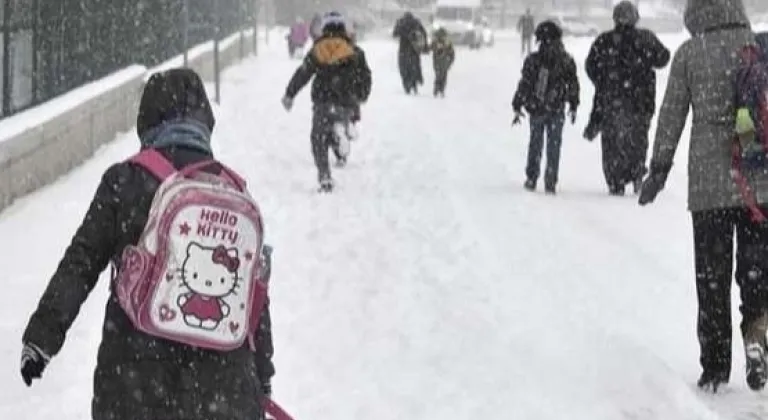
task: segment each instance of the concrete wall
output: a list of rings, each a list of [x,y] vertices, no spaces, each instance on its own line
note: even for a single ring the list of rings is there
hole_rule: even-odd
[[[128,68],[107,77],[84,86],[29,110],[0,121],[0,210],[4,209],[16,199],[54,181],[88,159],[101,146],[113,140],[118,133],[130,131],[135,125],[138,102],[145,82],[151,72],[182,65],[181,57],[177,57],[159,67],[151,70],[139,65]],[[220,43],[220,65],[222,69],[237,63],[242,53],[249,54],[253,48],[253,32],[244,32],[242,47],[240,34],[233,35]],[[212,81],[214,76],[213,43],[209,42],[191,49],[189,53],[189,66],[199,72],[205,80]]]

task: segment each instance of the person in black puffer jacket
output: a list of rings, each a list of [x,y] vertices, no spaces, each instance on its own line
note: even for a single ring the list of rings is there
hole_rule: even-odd
[[[525,60],[520,81],[512,103],[515,115],[514,124],[521,122],[523,106],[530,115],[530,139],[527,162],[525,188],[530,191],[535,190],[540,171],[540,165],[544,142],[545,130],[547,137],[547,161],[545,175],[545,191],[550,194],[555,194],[558,177],[562,132],[565,120],[565,104],[569,105],[570,122],[574,123],[579,102],[579,85],[575,62],[562,43],[562,31],[557,24],[551,21],[545,21],[538,25],[535,31],[536,40],[540,43],[538,51],[531,54]]]
[[[256,342],[256,354],[246,345],[232,352],[210,351],[153,337],[138,331],[119,304],[113,283],[110,288],[94,380],[92,410],[92,420],[129,420],[142,419],[165,420],[251,420],[264,418],[260,397],[271,392],[270,385],[274,370],[271,360],[273,351],[268,303],[264,309]],[[47,362],[61,350],[66,334],[100,275],[110,262],[119,259],[126,246],[136,244],[147,222],[149,209],[159,183],[150,173],[132,163],[122,162],[112,166],[105,172],[83,221],[73,238],[29,322],[23,335],[22,376],[28,385],[42,374]],[[202,81],[192,70],[174,69],[152,75],[145,87],[139,108],[137,130],[142,148],[156,148],[178,168],[212,158],[210,141],[214,118]],[[218,164],[209,171],[220,171]]]
[[[350,39],[345,20],[339,13],[332,12],[326,15],[323,27],[323,34],[314,44],[288,83],[282,102],[286,110],[291,110],[296,95],[314,77],[311,90],[311,97],[313,104],[313,117],[311,137],[312,151],[317,171],[321,191],[327,192],[333,190],[333,183],[328,156],[328,148],[332,147],[340,167],[346,163],[346,153],[340,143],[349,140],[336,135],[335,127],[340,124],[347,128],[359,118],[359,106],[367,101],[370,94],[372,85],[371,72],[362,49]]]
[[[633,183],[636,194],[647,171],[646,160],[649,144],[648,133],[655,110],[656,82],[655,70],[665,67],[670,61],[670,52],[650,30],[636,28],[640,16],[635,5],[625,0],[615,6],[613,16],[616,28],[600,35],[592,45],[586,61],[586,72],[595,86],[595,94],[592,112],[583,136],[590,141],[602,133],[603,170],[610,195],[624,195],[626,184]]]

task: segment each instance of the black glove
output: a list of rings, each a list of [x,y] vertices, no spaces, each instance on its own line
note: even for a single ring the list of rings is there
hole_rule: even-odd
[[[638,201],[641,206],[643,206],[653,202],[658,194],[664,187],[671,165],[656,165],[652,164],[649,176],[644,180],[640,192]]]
[[[515,125],[520,124],[521,120],[525,117],[524,113],[520,110],[515,110],[515,115],[512,122],[512,125]]]
[[[32,380],[41,378],[44,370],[50,360],[50,356],[44,353],[40,348],[33,344],[29,343],[24,345],[21,358],[21,374],[24,381],[27,386],[31,386]]]
[[[570,118],[571,124],[575,124],[577,117],[577,110],[573,108],[571,108],[568,112],[568,114]]]
[[[294,99],[287,95],[286,95],[282,98],[281,102],[283,106],[286,111],[290,111],[292,109],[293,105]]]

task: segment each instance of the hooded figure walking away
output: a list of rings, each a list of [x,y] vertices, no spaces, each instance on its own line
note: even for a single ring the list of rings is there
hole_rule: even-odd
[[[746,359],[746,377],[748,385],[755,390],[763,389],[766,382],[766,332],[768,328],[768,223],[754,223],[747,205],[732,176],[734,138],[736,130],[735,84],[734,77],[744,62],[740,52],[756,42],[741,0],[689,0],[684,14],[686,27],[693,36],[681,45],[674,55],[664,99],[660,112],[648,178],[644,182],[639,201],[642,206],[652,202],[664,186],[689,114],[689,109],[693,112],[688,164],[688,207],[692,214],[695,273],[698,302],[697,336],[700,344],[700,361],[703,371],[698,381],[699,388],[715,392],[730,379],[732,359],[731,291],[735,245],[735,279],[740,288],[742,322],[741,331]],[[750,173],[749,179],[757,204],[765,214],[768,201],[768,172],[764,168]]]
[[[523,106],[530,115],[530,140],[527,159],[525,188],[530,191],[535,190],[540,171],[545,131],[547,138],[547,158],[545,176],[545,191],[550,194],[555,194],[558,179],[562,132],[565,120],[565,104],[569,105],[568,113],[573,124],[575,122],[579,99],[579,86],[575,61],[562,44],[562,31],[553,21],[545,21],[537,26],[535,33],[540,48],[526,58],[519,83],[512,104],[515,114],[514,124],[520,123]]]
[[[521,51],[522,56],[532,53],[532,40],[534,35],[535,25],[535,21],[530,9],[526,9],[526,13],[520,17],[517,25],[517,29],[521,37],[522,44]]]
[[[286,110],[290,110],[297,94],[313,79],[311,91],[311,99],[313,103],[313,114],[311,135],[312,153],[317,170],[320,192],[331,192],[334,187],[327,150],[331,148],[336,156],[338,166],[345,166],[349,150],[349,141],[353,136],[350,129],[351,125],[355,120],[359,120],[360,104],[366,102],[370,94],[372,82],[371,72],[362,49],[350,39],[346,21],[342,15],[336,12],[330,12],[324,17],[323,34],[314,44],[288,83],[282,103]]]
[[[275,372],[271,360],[273,350],[268,305],[264,306],[256,342],[256,355],[247,344],[235,351],[221,352],[195,347],[146,334],[138,330],[118,301],[116,280],[111,282],[94,376],[91,419],[98,420],[173,419],[206,420],[251,420],[264,418],[259,396],[271,394],[270,380]],[[30,319],[23,336],[22,376],[27,385],[41,376],[51,358],[59,353],[81,307],[109,263],[120,259],[126,246],[137,244],[148,221],[150,207],[160,182],[144,168],[127,161],[114,164],[103,175],[88,210]],[[137,130],[142,150],[155,149],[177,169],[212,158],[211,140],[214,118],[202,81],[191,69],[174,69],[152,75],[146,85],[139,106]],[[222,171],[221,165],[213,164],[210,172]]]
[[[633,183],[635,194],[639,191],[642,180],[647,172],[645,164],[649,145],[648,133],[655,110],[656,79],[655,70],[665,67],[670,59],[670,52],[651,31],[635,27],[640,17],[635,4],[625,0],[615,6],[613,14],[615,28],[600,35],[592,45],[586,61],[586,72],[595,86],[595,94],[592,113],[584,135],[590,142],[601,132],[603,171],[610,195],[624,195],[627,184]]]
[[[406,12],[397,22],[393,31],[393,37],[399,38],[398,60],[398,64],[404,90],[407,94],[414,93],[418,93],[418,87],[424,83],[420,55],[427,50],[427,33],[421,22],[410,12]]]

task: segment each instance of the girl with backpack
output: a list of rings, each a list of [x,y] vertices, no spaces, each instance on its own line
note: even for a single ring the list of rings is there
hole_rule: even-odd
[[[755,208],[763,214],[768,206],[768,172],[765,167],[743,172],[748,178],[749,194],[745,194],[739,177],[741,153],[737,153],[738,106],[737,83],[734,77],[745,63],[740,54],[745,48],[756,44],[742,1],[689,0],[684,14],[686,26],[692,36],[680,46],[674,55],[664,99],[660,111],[649,174],[641,189],[639,204],[648,205],[664,187],[690,111],[693,113],[688,164],[688,207],[692,218],[695,276],[698,304],[697,337],[699,341],[702,372],[697,384],[701,389],[716,392],[730,380],[732,365],[732,336],[731,289],[734,278],[740,289],[742,322],[740,327],[746,362],[746,380],[751,390],[763,390],[768,378],[766,335],[768,328],[768,225],[756,219]]]
[[[547,140],[547,159],[545,175],[545,191],[549,194],[555,194],[558,177],[562,132],[565,120],[565,104],[569,105],[568,113],[573,124],[579,103],[579,85],[574,58],[566,51],[562,41],[562,30],[553,21],[545,21],[538,25],[535,32],[536,39],[540,44],[538,51],[531,54],[525,60],[520,81],[512,103],[515,114],[513,124],[520,123],[524,106],[530,115],[530,138],[527,162],[525,188],[530,191],[535,190],[540,171],[541,158],[544,145],[544,135],[546,130]]]
[[[266,290],[270,262],[262,256],[261,223],[257,208],[249,204],[242,179],[214,159],[210,139],[215,120],[201,78],[190,69],[174,69],[152,75],[143,92],[136,121],[142,152],[127,161],[117,163],[105,171],[90,206],[32,316],[23,335],[21,375],[27,385],[40,378],[49,361],[61,351],[66,334],[101,273],[111,261],[117,269],[111,283],[94,377],[92,420],[177,419],[196,420],[251,420],[264,418],[263,402],[269,406],[270,382],[274,374],[270,320]],[[233,197],[230,203],[209,201],[206,197]],[[215,206],[241,203],[224,212]],[[228,342],[216,342],[213,334],[221,334]],[[169,198],[164,209],[164,200],[154,200],[155,196]],[[173,193],[184,190],[184,197]]]

